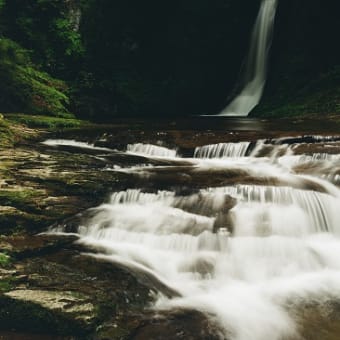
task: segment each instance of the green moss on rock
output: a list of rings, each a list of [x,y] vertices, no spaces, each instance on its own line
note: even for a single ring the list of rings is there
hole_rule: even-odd
[[[3,267],[7,267],[11,262],[11,258],[7,254],[3,253],[0,252],[0,268]]]
[[[74,118],[68,117],[69,118],[63,117],[54,117],[42,115],[37,116],[33,115],[23,114],[6,114],[5,116],[7,120],[16,123],[24,124],[31,128],[38,128],[47,129],[51,131],[55,130],[71,128],[77,128],[89,124],[85,121],[82,121]]]

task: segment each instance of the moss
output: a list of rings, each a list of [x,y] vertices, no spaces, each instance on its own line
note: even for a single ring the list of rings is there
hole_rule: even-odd
[[[12,286],[14,279],[11,275],[11,273],[9,277],[5,272],[5,275],[2,275],[4,274],[0,272],[0,293],[6,292],[10,290],[12,287]],[[1,268],[5,269],[10,268],[10,267],[12,263],[12,259],[10,256],[3,252],[1,252],[0,255],[0,270]]]
[[[12,286],[11,281],[6,279],[7,280],[0,280],[0,292],[6,292],[11,290]]]
[[[31,189],[25,189],[23,190],[16,190],[18,191],[10,190],[1,190],[0,193],[0,205],[7,206],[13,206],[20,209],[24,209],[33,202],[31,201],[37,198],[41,195],[38,191]]]
[[[10,146],[13,144],[14,138],[14,134],[12,130],[9,122],[5,120],[1,114],[0,115],[0,144],[2,147],[6,146]]]
[[[63,129],[70,128],[75,128],[83,126],[89,124],[88,122],[79,120],[74,118],[66,118],[46,116],[42,115],[38,116],[23,114],[6,114],[5,116],[7,120],[16,123],[24,124],[31,128],[45,128],[51,130]]]
[[[11,258],[7,254],[1,253],[0,254],[0,267],[7,267],[9,266],[11,262]]]

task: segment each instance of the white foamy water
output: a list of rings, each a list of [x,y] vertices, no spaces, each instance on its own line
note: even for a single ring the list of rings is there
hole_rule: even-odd
[[[169,149],[165,147],[149,144],[135,143],[137,144],[131,144],[127,145],[127,152],[135,154],[145,155],[146,156],[167,157],[172,158],[177,156],[177,151],[175,150]]]
[[[326,286],[333,287],[340,273],[340,243],[336,235],[340,229],[338,222],[340,218],[339,199],[328,194],[293,189],[288,187],[240,186],[204,190],[195,195],[178,197],[173,192],[144,193],[139,190],[132,190],[114,193],[109,203],[100,206],[92,211],[93,217],[79,228],[82,242],[105,250],[105,254],[99,256],[152,274],[164,283],[180,293],[182,297],[170,299],[160,295],[155,308],[166,309],[176,307],[195,308],[215,314],[232,339],[245,340],[281,339],[285,336],[296,336],[297,328],[287,306],[293,295],[300,301],[307,301],[310,295],[324,297],[325,290],[340,298],[339,290],[329,292]],[[220,225],[230,230],[230,235],[214,231],[214,225],[219,213],[230,197],[236,198],[238,202]],[[181,210],[194,204],[196,213]],[[316,282],[311,284],[309,276]]]
[[[246,68],[244,73],[243,88],[239,95],[218,115],[222,116],[247,116],[255,107],[259,102],[262,96],[266,80],[267,67],[269,51],[271,43],[277,4],[278,0],[262,0],[260,10],[252,33],[251,42],[247,58]]]
[[[194,154],[194,158],[213,158],[236,157],[241,157],[245,156],[248,149],[250,145],[250,142],[241,142],[237,143],[223,143],[201,146],[203,147],[196,147]]]
[[[340,161],[340,155],[336,154],[316,153],[311,154],[313,155],[290,155],[281,157],[279,161],[282,164],[288,164],[291,166],[295,166],[300,164],[309,163],[323,163],[330,164],[339,163]]]
[[[111,149],[102,147],[98,147],[93,144],[85,142],[75,141],[77,140],[59,139],[48,139],[44,141],[43,140],[42,144],[50,146],[67,146],[79,148],[84,149],[88,149],[102,151],[114,151]]]
[[[340,205],[340,199],[327,194],[313,191],[300,190],[289,187],[258,186],[250,185],[238,185],[238,186],[213,189],[207,189],[210,193],[214,192],[227,194],[239,198],[239,203],[231,212],[231,217],[233,218],[235,226],[235,235],[265,236],[274,234],[300,236],[306,235],[311,233],[326,232],[331,232],[340,236],[340,227],[338,219],[340,215],[338,212]]]
[[[78,228],[81,243],[97,249],[98,253],[91,255],[129,267],[133,271],[142,272],[178,293],[174,298],[160,291],[153,308],[167,310],[180,307],[199,310],[215,317],[223,328],[226,338],[233,340],[299,340],[300,324],[297,312],[305,303],[312,303],[316,306],[330,305],[330,301],[340,301],[340,190],[329,181],[335,181],[337,174],[323,176],[323,168],[337,165],[339,155],[314,154],[297,156],[287,144],[270,145],[261,140],[255,148],[256,155],[245,157],[250,144],[232,143],[210,145],[196,149],[195,156],[208,159],[193,158],[182,168],[174,163],[179,175],[188,166],[195,173],[206,170],[207,176],[213,176],[216,169],[221,177],[242,171],[241,177],[253,177],[253,185],[242,184],[213,188],[204,188],[187,195],[165,190],[147,192],[140,189],[131,189],[113,193],[106,203],[90,210],[89,218]],[[293,169],[307,163],[314,168],[315,175],[297,175]],[[148,150],[160,157],[174,158],[173,151],[152,151],[154,146],[142,145],[139,150]],[[150,168],[157,175],[157,171],[167,174],[173,168],[170,164],[166,167],[145,167],[145,171]],[[275,178],[265,185],[256,185],[257,180],[264,184],[268,178]],[[276,179],[282,186],[274,186]],[[177,156],[176,160],[185,160]]]
[[[160,191],[159,190],[157,194],[149,193],[145,193],[140,190],[136,189],[132,190],[129,190],[117,192],[113,193],[110,199],[110,203],[113,204],[118,204],[122,203],[126,204],[131,203],[149,203],[158,202],[159,200],[163,200],[168,198],[172,198],[174,197],[174,193],[169,191]]]

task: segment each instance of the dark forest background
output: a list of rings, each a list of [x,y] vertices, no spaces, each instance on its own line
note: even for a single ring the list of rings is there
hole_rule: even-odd
[[[0,111],[45,114],[63,117],[77,117],[96,120],[109,119],[114,116],[140,116],[155,115],[159,117],[218,113],[230,100],[247,52],[251,31],[259,9],[260,0],[29,0],[0,0]],[[263,100],[253,114],[269,116],[340,113],[340,46],[339,42],[340,26],[340,2],[336,0],[280,0],[278,9],[267,84]]]

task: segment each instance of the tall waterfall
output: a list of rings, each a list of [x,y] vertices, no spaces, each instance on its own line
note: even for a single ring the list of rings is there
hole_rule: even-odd
[[[266,79],[266,72],[269,50],[270,48],[275,16],[278,0],[262,0],[262,2],[258,16],[253,30],[250,47],[249,49],[243,83],[244,83],[242,91],[238,95],[219,115],[222,116],[247,116],[255,107],[259,102],[262,96]]]

